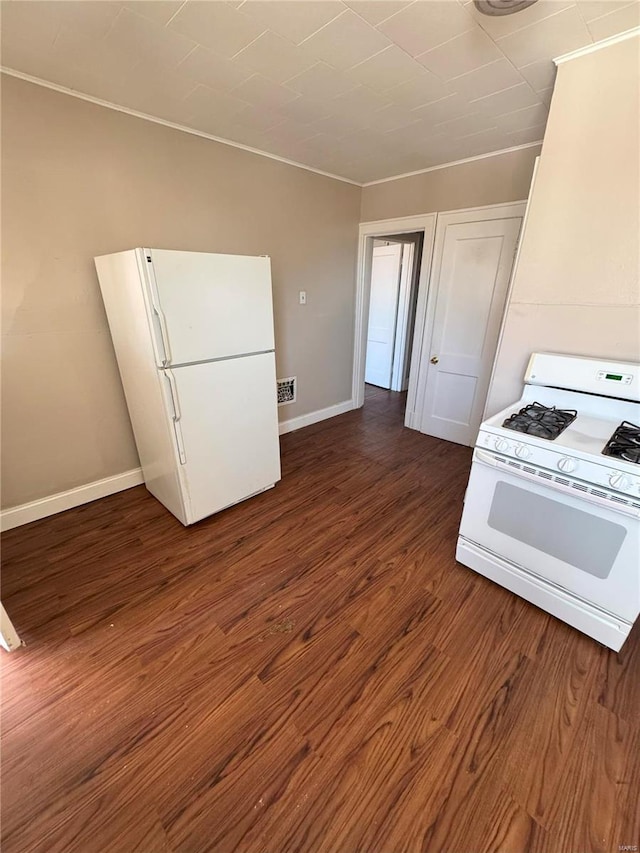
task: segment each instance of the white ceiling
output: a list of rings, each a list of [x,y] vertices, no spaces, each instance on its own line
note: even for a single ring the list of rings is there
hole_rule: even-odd
[[[640,0],[541,0],[514,16],[492,18],[481,15],[468,0],[200,0],[2,0],[2,66],[128,108],[360,182],[372,181],[542,139],[554,78],[552,58],[640,25]]]

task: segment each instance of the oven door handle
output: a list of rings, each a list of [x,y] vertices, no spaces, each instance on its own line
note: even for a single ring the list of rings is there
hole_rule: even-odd
[[[521,468],[511,468],[507,463],[483,450],[476,448],[473,457],[473,461],[511,474],[515,477],[533,482],[540,486],[544,485],[551,490],[567,494],[575,498],[579,498],[585,502],[635,519],[640,519],[640,507],[636,507],[623,503],[619,503],[613,499],[603,498],[545,478],[541,478],[536,474],[529,473]]]

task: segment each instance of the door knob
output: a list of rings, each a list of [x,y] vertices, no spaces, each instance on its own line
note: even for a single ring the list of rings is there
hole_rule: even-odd
[[[431,357],[430,362],[433,364],[437,364],[439,361],[439,359],[437,355],[435,355]]]

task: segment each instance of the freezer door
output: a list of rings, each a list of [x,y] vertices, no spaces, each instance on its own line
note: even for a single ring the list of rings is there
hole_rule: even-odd
[[[280,465],[276,394],[275,358],[273,353],[180,367],[173,370],[180,416],[179,425],[184,453],[184,463],[180,466],[187,506],[188,524],[197,521],[273,485],[280,479]]]
[[[172,366],[272,350],[274,346],[273,317],[270,264],[270,258],[162,250],[144,249],[144,261],[147,266],[150,300],[157,319],[155,329],[161,343],[157,350],[164,350],[164,358],[159,353],[159,362]]]

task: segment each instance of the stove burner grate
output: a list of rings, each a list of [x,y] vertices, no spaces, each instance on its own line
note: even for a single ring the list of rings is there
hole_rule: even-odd
[[[508,417],[503,423],[502,427],[549,440],[555,440],[577,417],[577,410],[563,410],[550,407],[534,402]]]
[[[640,427],[624,420],[616,429],[610,438],[602,451],[602,454],[620,459],[640,465]]]

